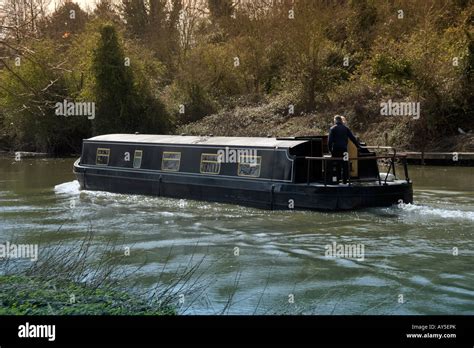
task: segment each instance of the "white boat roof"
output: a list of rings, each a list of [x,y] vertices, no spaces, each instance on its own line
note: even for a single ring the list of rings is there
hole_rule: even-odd
[[[306,139],[287,139],[256,137],[225,137],[203,136],[169,135],[135,134],[109,134],[105,135],[99,135],[85,140],[88,142],[116,142],[158,144],[183,145],[198,145],[217,146],[240,147],[253,147],[290,148],[309,141]]]

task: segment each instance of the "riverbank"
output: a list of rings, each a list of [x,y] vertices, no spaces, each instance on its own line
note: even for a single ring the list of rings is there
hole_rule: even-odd
[[[97,288],[86,284],[54,279],[44,279],[31,276],[17,275],[0,276],[0,315],[171,315],[176,314],[172,308],[164,309],[150,302],[138,295],[133,295],[125,291],[121,291],[108,288]]]
[[[176,134],[227,136],[252,136],[263,137],[270,136],[277,137],[318,135],[327,134],[332,122],[333,115],[338,114],[346,115],[348,124],[355,134],[365,141],[368,145],[394,146],[400,151],[451,152],[474,152],[474,132],[470,129],[459,130],[457,134],[447,135],[430,138],[426,133],[420,131],[420,125],[412,117],[391,117],[376,115],[370,117],[357,115],[353,108],[343,107],[339,108],[331,107],[324,111],[311,113],[289,114],[289,107],[291,100],[283,98],[275,98],[258,105],[247,105],[241,106],[205,117],[197,122],[186,124],[178,128]]]
[[[81,156],[81,154],[80,153],[76,154],[68,154],[59,156],[51,153],[38,152],[28,151],[24,151],[0,150],[0,156],[5,157],[12,157],[17,159],[17,160],[29,158],[77,158]]]
[[[427,127],[411,117],[395,116],[381,116],[373,113],[377,106],[373,99],[368,104],[372,106],[358,112],[352,105],[330,105],[324,110],[311,113],[291,112],[292,99],[287,95],[283,94],[276,97],[268,98],[259,103],[242,103],[236,106],[205,117],[198,121],[179,126],[174,130],[174,134],[229,136],[277,137],[323,135],[328,133],[334,114],[339,113],[346,116],[350,127],[357,136],[369,145],[392,146],[396,148],[398,152],[421,153],[410,158],[411,163],[420,164],[447,165],[473,165],[470,153],[474,153],[474,130],[471,125],[466,125],[464,129],[452,130],[447,130],[445,135],[436,134],[430,135],[422,130]],[[28,149],[14,148],[8,148],[4,146],[4,155],[26,158],[35,157],[55,157],[54,154],[20,151]],[[461,153],[459,160],[451,160],[449,154]],[[80,157],[78,153],[69,157]]]
[[[196,287],[186,285],[200,264],[190,265],[175,275],[169,285],[151,284],[146,287],[137,287],[133,277],[146,262],[135,258],[133,266],[122,268],[121,263],[130,256],[130,251],[124,246],[119,245],[114,238],[103,239],[89,228],[87,233],[73,242],[69,241],[61,225],[52,241],[46,243],[39,239],[20,244],[10,237],[2,236],[0,246],[4,252],[0,262],[0,315],[173,315],[178,314],[179,307],[178,303],[177,284],[181,284],[179,288],[182,295],[191,293]],[[36,250],[33,258],[31,254],[24,256],[19,250]],[[166,269],[167,262],[163,262],[162,271]],[[5,250],[14,250],[13,254],[5,253]]]

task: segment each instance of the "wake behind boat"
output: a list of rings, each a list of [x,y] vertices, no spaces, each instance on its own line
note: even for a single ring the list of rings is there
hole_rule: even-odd
[[[350,142],[347,156],[338,159],[328,155],[327,136],[290,137],[284,138],[234,137],[127,134],[108,134],[83,140],[82,155],[74,164],[74,171],[82,189],[132,194],[141,194],[230,203],[269,209],[342,210],[349,210],[369,207],[388,206],[399,203],[413,203],[412,183],[409,178],[405,155],[395,153],[379,157],[371,147],[363,146],[358,149]],[[350,178],[347,184],[341,184],[337,167],[343,161],[349,161]],[[402,162],[405,179],[397,179],[395,169],[396,160]],[[386,160],[389,164],[388,173],[379,173],[378,160]]]

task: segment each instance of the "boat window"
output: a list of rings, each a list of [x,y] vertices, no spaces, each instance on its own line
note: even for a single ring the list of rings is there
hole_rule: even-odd
[[[133,168],[141,168],[142,157],[143,151],[141,150],[135,150],[133,164]]]
[[[161,169],[163,170],[172,171],[179,171],[181,154],[180,152],[163,152]]]
[[[260,176],[261,168],[261,156],[243,156],[239,158],[238,171],[238,175],[241,176],[245,176],[258,177]]]
[[[206,174],[219,174],[221,165],[219,161],[218,160],[218,154],[214,154],[204,153],[201,155],[200,172]]]
[[[96,165],[103,165],[107,166],[109,162],[110,149],[106,148],[97,148],[96,157]]]

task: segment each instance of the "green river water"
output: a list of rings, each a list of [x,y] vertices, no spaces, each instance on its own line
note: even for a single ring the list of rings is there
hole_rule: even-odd
[[[205,287],[191,299],[181,298],[176,302],[187,314],[207,314],[220,313],[228,302],[227,312],[233,314],[278,314],[282,313],[337,314],[474,314],[474,168],[409,166],[414,185],[414,204],[340,213],[328,213],[293,211],[267,211],[231,205],[153,197],[115,194],[104,192],[80,191],[72,173],[73,159],[26,159],[18,161],[3,156],[0,160],[0,243],[14,239],[26,243],[39,243],[39,254],[48,244],[62,240],[67,242],[81,239],[91,225],[99,243],[118,237],[124,245],[130,247],[130,255],[121,262],[120,267],[132,269],[146,259],[145,265],[132,277],[139,287],[147,288],[159,283],[166,283],[178,268],[202,262],[195,276]],[[364,258],[326,257],[326,249],[335,242],[339,245],[363,245]]]

